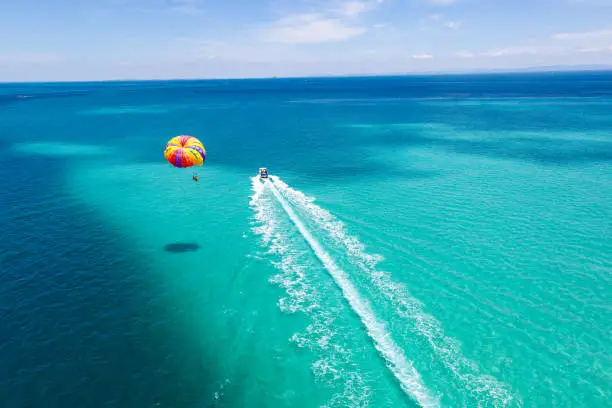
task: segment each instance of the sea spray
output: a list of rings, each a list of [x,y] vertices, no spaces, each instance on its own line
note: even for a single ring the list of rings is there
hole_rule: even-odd
[[[378,270],[377,266],[381,259],[379,255],[366,254],[365,247],[358,238],[348,234],[342,222],[337,220],[332,214],[314,203],[315,199],[290,187],[276,176],[271,176],[277,191],[292,204],[303,210],[318,227],[327,232],[336,243],[345,248],[351,262],[360,268],[366,275],[375,288],[392,304],[397,314],[403,318],[410,320],[416,329],[416,333],[425,338],[437,357],[478,401],[485,406],[504,407],[514,405],[521,405],[520,399],[513,395],[505,384],[501,383],[489,375],[481,374],[476,364],[462,355],[457,342],[445,335],[439,322],[434,317],[424,313],[422,303],[411,296],[405,286],[393,281],[388,273]]]
[[[378,320],[370,306],[360,295],[350,280],[346,272],[339,268],[330,256],[306,228],[301,220],[291,208],[273,184],[267,184],[291,220],[335,281],[341,289],[345,298],[349,303],[354,312],[358,315],[373,341],[376,348],[383,356],[390,370],[398,381],[403,390],[422,407],[437,407],[439,403],[437,398],[432,395],[423,382],[420,375],[405,355],[403,351],[394,341],[382,322]]]
[[[309,323],[304,333],[295,333],[289,340],[298,347],[312,351],[316,358],[311,367],[315,377],[330,387],[333,393],[324,407],[348,406],[362,408],[370,406],[372,390],[369,385],[373,380],[357,369],[351,350],[345,346],[352,334],[348,328],[339,325],[337,317],[344,312],[332,307],[322,307],[319,292],[308,275],[308,252],[295,245],[285,225],[274,207],[275,199],[264,196],[264,187],[256,176],[253,180],[253,193],[250,204],[254,208],[256,224],[253,231],[262,237],[262,241],[268,248],[268,253],[277,259],[271,262],[280,271],[269,280],[284,289],[287,295],[279,300],[279,309],[285,313],[303,313],[308,317]]]

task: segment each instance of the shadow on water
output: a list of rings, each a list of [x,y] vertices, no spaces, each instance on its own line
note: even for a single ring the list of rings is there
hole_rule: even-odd
[[[200,249],[200,246],[196,243],[173,243],[165,245],[164,249],[166,252],[175,253],[194,252]]]
[[[57,408],[84,406],[95,408],[110,407],[168,407],[189,406],[214,390],[222,364],[208,349],[214,349],[214,340],[197,336],[176,322],[189,320],[189,310],[170,307],[175,301],[164,282],[152,280],[137,254],[115,234],[104,230],[103,223],[77,203],[61,195],[63,185],[54,177],[39,179],[31,176],[31,166],[2,166],[0,175],[5,181],[0,210],[11,228],[0,231],[0,367],[0,399],[4,408],[44,407]],[[63,174],[61,161],[43,158],[33,164],[44,167],[49,174]]]

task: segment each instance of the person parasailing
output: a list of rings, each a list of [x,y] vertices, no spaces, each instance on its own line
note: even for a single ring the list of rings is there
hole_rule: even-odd
[[[173,138],[167,143],[164,149],[164,156],[169,163],[178,168],[194,167],[196,169],[192,176],[193,181],[198,182],[197,167],[201,167],[204,163],[206,159],[206,151],[202,143],[196,137],[185,135],[181,135]]]

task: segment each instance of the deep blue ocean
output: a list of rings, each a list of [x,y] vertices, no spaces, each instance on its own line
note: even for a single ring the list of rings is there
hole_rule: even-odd
[[[401,407],[612,407],[612,73],[608,72],[561,73],[80,83],[0,84],[0,405],[5,408]],[[199,138],[207,150],[207,162],[198,170],[199,182],[192,181],[193,169],[173,168],[163,157],[165,142],[181,133]],[[256,177],[259,167],[267,167],[272,177],[266,183]]]

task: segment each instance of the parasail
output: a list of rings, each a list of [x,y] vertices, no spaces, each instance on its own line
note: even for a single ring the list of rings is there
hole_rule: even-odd
[[[180,135],[169,140],[164,149],[164,156],[169,163],[178,168],[183,168],[195,166],[202,166],[206,159],[206,151],[200,140],[192,136],[186,135]]]

